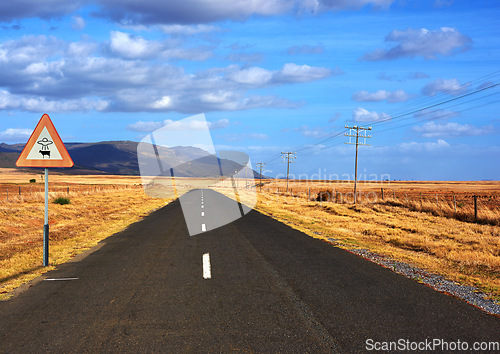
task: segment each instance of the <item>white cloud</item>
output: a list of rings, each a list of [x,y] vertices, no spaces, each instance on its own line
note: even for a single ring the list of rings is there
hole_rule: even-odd
[[[417,143],[419,142],[402,143],[397,146],[398,149],[403,152],[420,152],[424,151],[431,152],[447,149],[451,146],[444,139],[439,139],[435,142],[431,142]]]
[[[439,78],[425,85],[421,90],[424,95],[430,96],[434,96],[439,93],[445,93],[449,95],[456,96],[460,95],[466,92],[469,84],[463,84],[465,85],[460,84],[459,80],[455,78],[453,79],[445,79]]]
[[[168,130],[175,131],[194,130],[192,131],[202,130],[206,129],[206,125],[204,120],[190,120],[186,121],[182,120],[178,121],[174,121],[169,119],[163,121],[163,125],[166,126],[168,125]]]
[[[153,102],[152,107],[155,109],[163,109],[170,108],[172,105],[172,98],[169,96],[164,96],[159,99]]]
[[[9,128],[5,130],[0,132],[0,141],[3,142],[14,142],[27,141],[31,135],[32,134],[32,130],[28,129],[21,129]]]
[[[272,71],[258,67],[251,67],[247,69],[239,70],[234,72],[229,75],[230,79],[236,82],[249,85],[256,85],[261,86],[269,84],[297,83],[314,81],[322,79],[332,75],[332,71],[329,69],[321,67],[313,67],[306,65],[299,65],[292,63],[286,63],[280,70]]]
[[[221,119],[214,122],[208,122],[209,128],[212,130],[218,129],[222,129],[227,127],[231,124],[230,123],[228,119]]]
[[[219,91],[201,94],[200,96],[200,100],[205,103],[212,104],[220,104],[232,101],[239,99],[239,97],[235,97],[236,95],[235,93],[227,91],[221,90],[219,90]]]
[[[87,98],[64,100],[47,100],[42,97],[24,97],[16,95],[13,95],[6,91],[0,89],[0,110],[18,110],[18,109],[31,112],[79,112],[92,110],[103,111],[108,108],[109,102],[101,99],[93,99]]]
[[[438,30],[430,31],[424,28],[420,29],[409,29],[401,31],[394,30],[386,37],[385,41],[398,43],[389,50],[383,49],[377,49],[364,55],[360,60],[372,61],[385,60],[389,60],[407,57],[422,57],[426,59],[436,59],[438,55],[446,56],[470,49],[473,41],[467,36],[462,34],[453,28],[443,27]]]
[[[111,31],[110,42],[110,48],[112,52],[117,54],[125,58],[131,58],[131,59],[152,57],[152,55],[157,54],[161,47],[159,43],[152,41],[145,40],[144,38],[137,36],[133,36],[129,34],[118,31]]]
[[[186,56],[191,59],[205,57],[203,48],[170,49],[176,42],[163,42],[151,41],[119,31],[111,32],[111,39],[106,46],[94,42],[84,35],[80,42],[67,42],[44,36],[28,36],[0,43],[0,81],[3,87],[2,96],[15,94],[16,98],[0,106],[4,110],[14,109],[30,111],[46,107],[64,111],[96,109],[100,110],[133,112],[140,111],[176,111],[184,113],[243,110],[264,107],[295,108],[301,106],[302,102],[292,102],[282,97],[247,94],[248,90],[277,85],[315,81],[339,73],[330,69],[290,63],[275,71],[259,67],[243,67],[236,65],[224,67],[215,67],[193,73],[186,73],[183,68],[158,59]]]
[[[175,40],[166,40],[162,42],[157,41],[147,40],[145,38],[118,31],[111,31],[109,48],[112,53],[122,58],[133,59],[149,59],[157,57],[161,57],[165,59],[182,59],[196,61],[205,60],[213,55],[209,47],[200,46],[193,48],[185,48],[182,42]]]
[[[293,82],[304,82],[313,81],[325,78],[332,75],[332,71],[329,69],[321,67],[313,67],[306,65],[299,65],[292,63],[287,63],[274,75],[273,80],[276,82],[284,82],[288,83]]]
[[[353,111],[353,120],[356,122],[375,122],[379,121],[390,120],[391,119],[390,115],[389,115],[385,113],[378,113],[374,111],[371,112],[363,108],[359,107]]]
[[[388,103],[392,103],[405,102],[412,97],[412,96],[407,93],[403,90],[400,89],[393,92],[388,91],[384,90],[379,90],[375,92],[371,93],[366,91],[359,91],[353,94],[352,99],[359,102],[375,102],[387,100]]]
[[[18,66],[41,61],[46,59],[49,57],[58,55],[62,53],[61,48],[64,48],[64,42],[53,37],[49,37],[42,35],[38,36],[30,35],[25,35],[19,39],[6,41],[0,44],[0,63],[5,63],[14,66]]]
[[[424,137],[447,137],[470,136],[476,136],[490,134],[495,130],[492,126],[480,127],[475,127],[469,124],[450,123],[442,124],[437,124],[433,122],[429,122],[422,125],[424,126],[414,127],[413,130],[419,133]]]
[[[85,28],[86,24],[85,20],[80,16],[73,16],[72,21],[72,28],[76,30],[82,30]]]
[[[138,121],[138,122],[131,124],[126,127],[129,130],[139,132],[152,132],[160,128],[164,125],[162,122],[155,122],[151,121],[147,122],[142,121]]]
[[[172,25],[158,25],[158,29],[164,33],[168,34],[183,35],[193,35],[203,33],[216,32],[221,31],[221,28],[216,26],[210,25],[201,24],[195,25],[183,25],[176,24]]]
[[[230,75],[230,77],[233,81],[244,84],[253,85],[263,85],[269,83],[273,77],[274,73],[271,71],[262,68],[256,67],[252,67],[250,68],[238,71]]]
[[[69,57],[75,57],[80,58],[89,56],[97,50],[98,46],[96,43],[82,41],[84,42],[73,42],[68,45],[66,52]]]

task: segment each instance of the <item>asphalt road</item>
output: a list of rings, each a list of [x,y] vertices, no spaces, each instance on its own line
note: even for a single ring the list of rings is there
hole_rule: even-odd
[[[485,313],[459,300],[440,293],[322,241],[314,239],[255,211],[224,227],[211,230],[209,221],[234,212],[234,201],[209,190],[196,190],[183,197],[184,208],[190,203],[190,223],[205,224],[205,232],[190,237],[179,201],[170,204],[104,241],[101,248],[80,261],[65,264],[46,274],[46,278],[9,301],[0,302],[0,352],[225,352],[234,351],[267,352],[364,352],[367,343],[399,340],[417,342],[439,339],[450,342],[500,341],[500,319]]]

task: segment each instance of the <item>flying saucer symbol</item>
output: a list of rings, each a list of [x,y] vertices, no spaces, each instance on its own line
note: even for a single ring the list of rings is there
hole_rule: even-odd
[[[49,149],[49,145],[53,144],[53,141],[50,141],[47,137],[43,137],[43,139],[36,142],[41,145],[42,145],[41,150],[46,151],[50,150]]]

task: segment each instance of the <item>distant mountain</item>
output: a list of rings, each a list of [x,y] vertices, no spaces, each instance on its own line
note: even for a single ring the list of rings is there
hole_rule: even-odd
[[[140,175],[137,154],[138,142],[128,141],[108,141],[95,143],[65,143],[66,147],[75,164],[74,168],[66,169],[60,169],[61,172],[71,174],[104,174],[127,175]],[[162,147],[157,147],[156,150],[161,157],[162,167],[166,176],[171,174],[170,167],[175,167],[174,175],[178,177],[210,177],[219,176],[221,168],[224,174],[229,175],[242,166],[233,160],[222,159],[220,167],[217,157],[199,148],[178,146],[170,148]],[[15,163],[25,144],[8,144],[0,143],[0,167],[7,168],[16,168]],[[151,154],[149,163],[157,164],[156,153],[151,145]],[[258,179],[258,173],[254,171],[254,176]]]

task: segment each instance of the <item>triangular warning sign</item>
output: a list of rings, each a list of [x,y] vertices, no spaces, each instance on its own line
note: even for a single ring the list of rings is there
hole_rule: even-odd
[[[15,166],[22,167],[72,167],[74,164],[54,126],[50,118],[47,114],[44,114],[36,127],[18,159]]]

